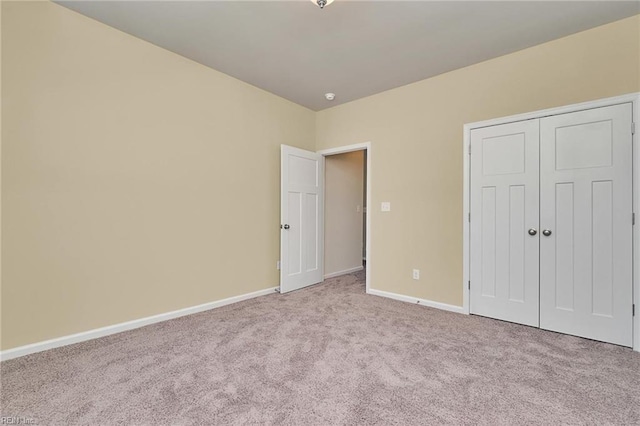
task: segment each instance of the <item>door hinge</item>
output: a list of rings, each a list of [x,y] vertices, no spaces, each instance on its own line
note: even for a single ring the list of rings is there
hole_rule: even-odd
[[[469,145],[468,151],[468,155],[471,155],[471,145]]]
[[[471,222],[471,215],[472,214],[468,213],[468,222]]]
[[[632,304],[632,316],[635,316],[635,304]]]
[[[635,225],[635,213],[632,213],[632,225]]]
[[[633,122],[631,123],[632,131],[632,135],[635,134],[636,130],[636,126],[635,122]]]
[[[470,286],[471,282],[469,279],[468,284],[468,288],[470,291]]]

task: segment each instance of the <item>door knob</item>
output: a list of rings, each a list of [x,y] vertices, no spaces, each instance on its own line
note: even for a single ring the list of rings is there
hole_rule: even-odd
[[[286,230],[290,229],[290,226],[287,224],[286,224],[282,227]]]
[[[528,230],[528,234],[532,236],[535,236],[537,234],[537,230],[534,228],[532,228]]]
[[[548,229],[546,229],[542,231],[543,235],[547,237],[551,235],[552,233],[552,231]]]

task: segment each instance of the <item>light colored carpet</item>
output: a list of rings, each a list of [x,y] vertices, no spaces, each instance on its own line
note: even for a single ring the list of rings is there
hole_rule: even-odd
[[[511,424],[640,424],[640,355],[628,349],[483,318],[450,313],[364,294],[363,273],[336,278],[314,287],[285,295],[272,295],[108,337],[2,363],[2,415],[32,418],[40,424],[129,424],[133,425],[252,424],[328,425],[333,424]]]

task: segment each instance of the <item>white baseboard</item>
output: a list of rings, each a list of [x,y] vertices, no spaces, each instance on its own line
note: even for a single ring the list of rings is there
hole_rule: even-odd
[[[340,271],[339,271],[324,275],[324,279],[327,279],[335,277],[352,273],[360,271],[364,269],[362,265],[358,267],[352,268]]]
[[[374,289],[370,289],[366,292],[369,294],[379,296],[396,300],[420,305],[457,313],[465,314],[464,308],[460,306],[451,305],[424,299],[421,299],[404,295],[388,292]]]
[[[10,349],[6,350],[0,352],[0,360],[3,361],[51,349],[82,342],[130,330],[156,323],[209,310],[265,295],[275,293],[280,287],[273,287],[267,289],[228,298],[199,305],[156,315],[117,324],[44,341]]]

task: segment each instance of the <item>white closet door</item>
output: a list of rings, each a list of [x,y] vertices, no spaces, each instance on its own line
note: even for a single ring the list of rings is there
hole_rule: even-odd
[[[540,237],[540,324],[541,328],[627,346],[632,345],[632,136],[631,132],[632,112],[631,103],[616,106],[600,108],[541,119],[541,167],[540,171],[541,193],[541,228],[546,229]]]
[[[533,326],[539,326],[539,235],[537,230],[539,221],[539,120],[526,121],[472,130],[471,135],[471,226],[470,313]]]

